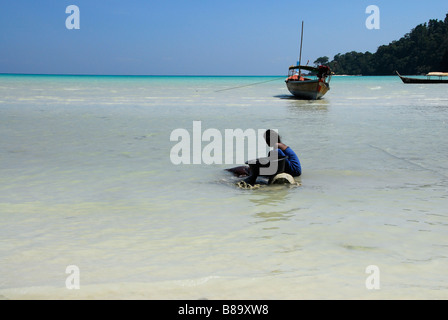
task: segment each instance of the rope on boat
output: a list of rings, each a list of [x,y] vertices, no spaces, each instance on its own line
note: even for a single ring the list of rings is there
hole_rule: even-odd
[[[272,185],[284,185],[293,187],[296,186],[301,186],[301,183],[297,182],[290,174],[284,173],[280,173],[275,176],[269,184]],[[235,185],[241,189],[258,189],[262,187],[262,185],[260,184],[251,185],[247,183],[243,180],[239,181]],[[263,185],[266,186],[268,185]]]
[[[246,183],[245,181],[239,181],[237,184],[236,182],[236,186],[242,189],[258,189],[260,188],[260,184],[251,185]]]
[[[286,78],[283,76],[281,77],[277,77],[277,78],[264,81],[252,83],[250,84],[244,85],[228,88],[217,90],[213,92],[218,92],[230,90],[237,89],[241,88],[255,85],[260,84],[261,84],[278,80]]]

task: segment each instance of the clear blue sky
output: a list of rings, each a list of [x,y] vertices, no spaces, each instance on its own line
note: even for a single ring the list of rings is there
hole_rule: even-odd
[[[378,46],[397,40],[417,25],[432,19],[444,19],[448,9],[448,0],[409,1],[401,0],[292,1],[288,0],[127,0],[0,0],[0,73],[88,74],[189,75],[285,75],[289,66],[298,60],[301,20],[305,22],[303,53],[302,60],[312,62],[320,56],[328,56],[331,60],[335,54],[352,51],[375,52]],[[367,5],[377,5],[380,10],[380,30],[368,30],[364,24],[368,16],[365,12]],[[77,5],[80,10],[80,30],[68,30],[65,25],[67,5]]]

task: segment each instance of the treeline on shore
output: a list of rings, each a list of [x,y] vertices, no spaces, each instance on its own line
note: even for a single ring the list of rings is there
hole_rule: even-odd
[[[320,57],[313,63],[318,64],[325,64],[329,66],[335,74],[360,75],[391,75],[398,71],[402,74],[409,75],[419,75],[434,71],[448,72],[448,13],[444,21],[435,19],[431,19],[428,23],[421,24],[417,26],[400,39],[389,44],[380,46],[375,53],[367,52],[363,53],[354,51],[342,54],[336,54],[331,62],[327,57]]]

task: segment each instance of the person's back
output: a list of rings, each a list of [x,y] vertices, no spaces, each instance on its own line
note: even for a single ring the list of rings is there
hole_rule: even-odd
[[[278,143],[278,148],[277,150],[279,158],[281,157],[285,157],[286,155],[285,166],[285,172],[293,176],[293,177],[297,177],[301,175],[302,170],[301,168],[301,164],[299,159],[295,152],[288,146],[287,146],[282,143]]]

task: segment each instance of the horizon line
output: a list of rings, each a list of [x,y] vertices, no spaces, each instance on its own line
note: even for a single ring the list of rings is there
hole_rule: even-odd
[[[208,74],[210,75],[204,74],[205,75],[197,74],[198,75],[190,74],[180,75],[158,74],[82,74],[60,73],[20,73],[0,72],[0,75],[13,75],[36,76],[101,76],[108,77],[106,76],[115,77],[120,77],[118,76],[127,77],[287,77],[287,75],[244,75],[240,74],[230,75],[218,75]]]
[[[4,73],[0,72],[0,76],[53,76],[82,77],[274,77],[276,78],[287,77],[287,75],[199,75],[171,75],[155,74],[151,75],[137,74],[67,74],[51,73],[47,74],[43,73]],[[379,76],[397,76],[395,75],[362,75],[340,74],[335,74],[331,76],[352,76],[357,77],[364,76],[362,77]]]

